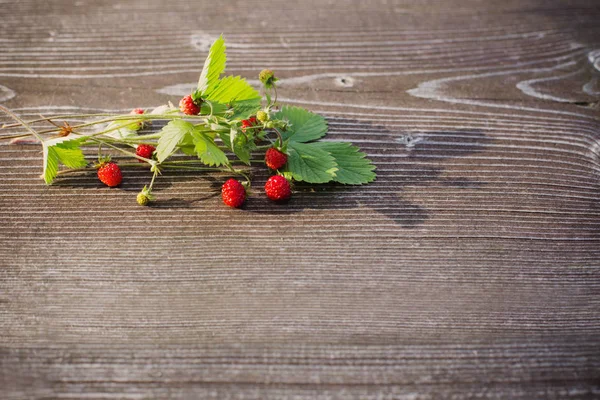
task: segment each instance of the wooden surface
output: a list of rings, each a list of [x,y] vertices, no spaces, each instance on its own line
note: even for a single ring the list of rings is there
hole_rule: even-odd
[[[280,92],[286,102],[302,105],[328,116],[332,138],[358,143],[378,166],[378,181],[366,187],[300,186],[288,206],[269,203],[260,193],[266,174],[257,173],[255,193],[243,211],[223,207],[217,192],[224,175],[167,175],[159,185],[161,201],[148,210],[135,205],[135,194],[148,179],[144,172],[128,172],[121,189],[107,189],[93,177],[76,177],[47,188],[40,179],[41,157],[39,146],[0,144],[0,399],[466,399],[600,399],[600,20],[598,1],[518,0],[494,1],[158,1],[0,1],[0,102],[26,118],[74,112],[124,111],[176,101],[193,87],[210,42],[223,31],[228,43],[228,72],[253,78],[262,67],[271,67],[283,78]]]

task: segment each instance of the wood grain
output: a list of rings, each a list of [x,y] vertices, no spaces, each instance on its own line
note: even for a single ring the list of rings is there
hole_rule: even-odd
[[[282,77],[280,94],[285,102],[305,106],[328,117],[331,138],[356,142],[377,164],[378,181],[365,187],[298,185],[289,205],[270,204],[259,191],[267,172],[256,169],[255,190],[243,211],[223,208],[218,190],[226,175],[166,174],[158,186],[160,201],[147,210],[135,205],[135,194],[149,179],[144,171],[128,171],[121,189],[103,188],[93,176],[73,176],[47,188],[40,179],[41,157],[39,146],[0,144],[0,399],[468,399],[600,399],[600,8],[596,1],[330,1],[232,1],[221,4],[178,1],[21,1],[0,1],[0,102],[24,117],[80,112],[121,111],[173,102],[192,88],[209,44],[223,31],[228,44],[228,72],[254,79],[260,68],[271,67]],[[15,129],[3,129],[0,136],[20,133]]]

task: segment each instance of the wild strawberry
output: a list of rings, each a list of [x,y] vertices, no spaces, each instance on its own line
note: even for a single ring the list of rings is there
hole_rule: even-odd
[[[182,98],[179,103],[179,107],[181,112],[187,115],[198,115],[200,111],[200,107],[193,100],[191,95],[187,95]]]
[[[119,185],[122,181],[122,174],[120,169],[118,165],[112,162],[103,162],[99,167],[97,173],[99,180],[105,184],[110,187],[115,187]]]
[[[136,199],[137,203],[141,206],[146,206],[148,205],[150,201],[149,197],[145,194],[141,192],[137,195]]]
[[[291,189],[290,184],[286,178],[280,175],[275,175],[270,177],[267,181],[265,185],[265,191],[268,198],[274,201],[283,201],[288,200],[291,196]]]
[[[253,116],[247,119],[241,121],[241,128],[242,132],[246,132],[246,128],[252,127],[258,124],[257,118]]]
[[[154,200],[154,197],[150,189],[146,186],[145,185],[141,192],[139,192],[136,198],[137,203],[142,206],[147,206],[150,202]]]
[[[153,146],[148,144],[141,144],[137,146],[136,151],[136,155],[147,159],[151,159],[153,152],[157,149]],[[143,160],[139,160],[140,162],[144,162]]]
[[[132,129],[135,130],[136,130],[140,129],[144,127],[145,123],[143,120],[139,120],[141,121],[136,122],[128,127]],[[137,109],[133,109],[129,114],[134,115],[140,115],[144,114],[144,110],[140,108],[135,108]]]
[[[287,155],[279,150],[273,147],[271,147],[266,151],[265,156],[265,162],[268,167],[273,170],[276,170],[284,166],[287,162]]]
[[[246,198],[246,191],[243,185],[237,180],[231,178],[224,183],[222,187],[222,198],[224,203],[229,206],[235,208],[240,208],[244,202]]]
[[[258,111],[257,112],[256,117],[258,120],[259,121],[263,123],[268,121],[269,120],[269,116],[267,112],[260,110]]]
[[[277,80],[277,79],[274,75],[273,71],[272,71],[268,69],[263,69],[259,74],[259,80],[264,84],[266,88],[271,88],[273,85]]]

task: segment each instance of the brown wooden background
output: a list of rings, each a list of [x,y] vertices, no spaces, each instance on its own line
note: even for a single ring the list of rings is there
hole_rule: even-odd
[[[0,1],[0,102],[26,118],[75,112],[123,111],[175,101],[195,84],[209,43],[223,31],[228,45],[228,72],[254,78],[262,67],[271,67],[283,78],[280,93],[284,100],[327,115],[331,128],[330,138],[353,141],[369,154],[378,167],[378,182],[365,187],[300,186],[288,206],[271,204],[260,193],[266,174],[256,174],[256,190],[243,211],[223,207],[217,191],[225,176],[188,174],[166,175],[159,185],[160,202],[148,209],[135,205],[135,194],[149,180],[146,172],[129,171],[120,190],[103,187],[93,176],[74,177],[47,188],[40,179],[41,157],[39,146],[0,144],[0,399],[445,399],[484,398],[525,399],[600,399],[600,109],[600,5],[597,1],[519,0],[493,1],[162,1],[20,1]]]

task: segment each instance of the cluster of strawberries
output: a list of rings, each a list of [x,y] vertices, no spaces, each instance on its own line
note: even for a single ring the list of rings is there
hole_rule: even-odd
[[[222,199],[225,205],[235,208],[240,208],[245,202],[247,195],[246,186],[238,180],[231,178],[222,185]],[[274,175],[269,178],[264,187],[267,197],[273,201],[282,202],[288,200],[291,196],[291,187],[289,181],[281,175]],[[107,160],[99,162],[96,166],[98,179],[109,187],[116,187],[122,183],[122,173],[120,167],[115,163]],[[270,147],[265,154],[265,164],[272,170],[277,170],[283,167],[287,162],[287,155],[275,147]],[[187,115],[197,115],[200,111],[200,107],[193,101],[192,97],[188,95],[181,99],[179,104],[181,112]],[[151,159],[156,149],[152,144],[138,144],[135,153],[138,157]],[[256,116],[240,121],[243,132],[247,128],[256,126],[259,122]],[[147,205],[150,200],[149,195],[142,192],[138,195],[137,200],[140,205]],[[143,109],[134,109],[130,114],[145,114]]]
[[[247,195],[245,186],[239,181],[232,178],[225,182],[222,188],[222,198],[224,203],[230,207],[239,208],[244,204]],[[282,202],[288,200],[291,196],[291,187],[289,181],[284,177],[280,175],[274,175],[268,179],[265,185],[265,191],[268,198],[274,201]],[[270,147],[265,154],[265,164],[272,170],[277,170],[282,167],[287,163],[287,155],[275,147]],[[197,115],[200,111],[200,107],[190,94],[182,98],[179,103],[180,111],[187,115]],[[258,111],[257,115],[241,121],[241,128],[244,133],[247,128],[255,127],[259,122],[264,120],[263,111]],[[265,70],[270,74],[269,79],[273,80],[273,75],[271,71]]]
[[[265,192],[268,198],[274,201],[281,202],[288,200],[291,196],[291,187],[289,182],[283,175],[274,175],[269,178],[264,186]],[[224,183],[222,187],[222,198],[224,203],[231,207],[238,208],[242,206],[246,198],[246,188],[241,182],[235,179],[231,178]],[[276,170],[284,166],[287,162],[287,155],[274,147],[270,147],[265,154],[265,163],[271,170]]]
[[[111,162],[107,159],[96,164],[97,171],[97,175],[100,181],[110,187],[115,187],[121,184],[122,180],[122,173],[119,166],[115,163]],[[139,144],[136,149],[136,155],[143,158],[150,159],[156,149],[155,147],[149,144]],[[144,109],[137,108],[131,111],[131,114],[144,114]]]

